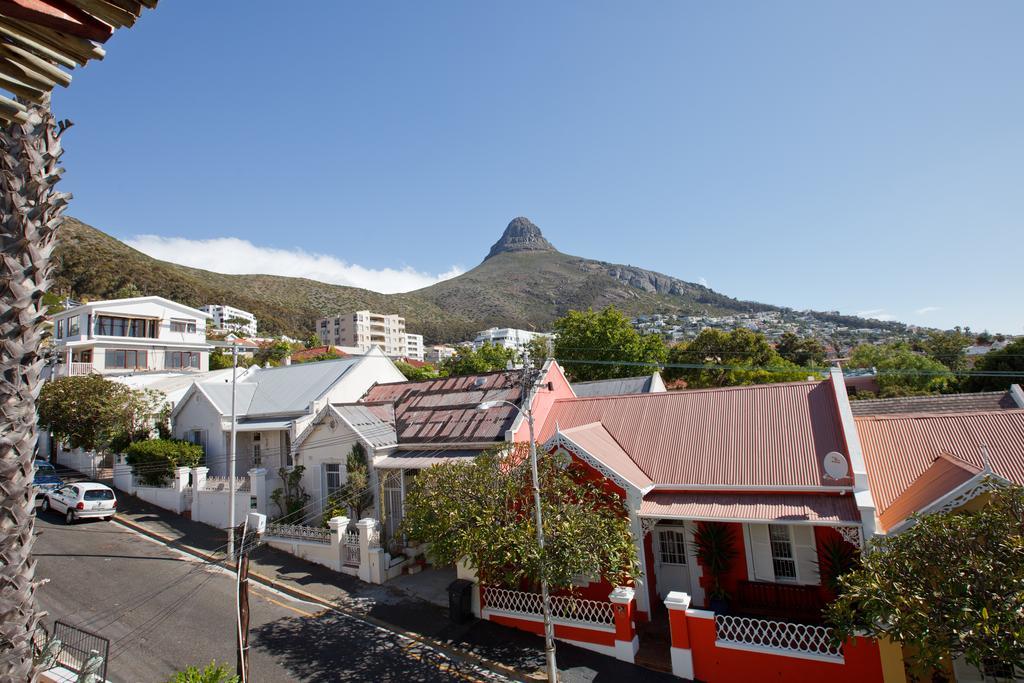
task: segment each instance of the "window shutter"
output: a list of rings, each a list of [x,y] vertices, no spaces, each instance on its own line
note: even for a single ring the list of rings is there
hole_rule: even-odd
[[[772,561],[772,557],[768,526],[764,524],[749,524],[748,529],[752,559],[752,565],[754,569],[754,579],[761,581],[774,582],[775,578]]]
[[[794,552],[797,562],[798,574],[801,584],[820,585],[820,578],[816,545],[813,527],[806,525],[795,525],[791,527],[794,541]]]

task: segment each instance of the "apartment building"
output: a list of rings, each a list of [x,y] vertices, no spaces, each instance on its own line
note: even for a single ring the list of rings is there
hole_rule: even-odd
[[[455,347],[448,345],[435,345],[426,349],[424,355],[424,361],[430,363],[435,366],[439,366],[446,360],[454,356],[456,352]]]
[[[223,304],[207,304],[198,309],[211,315],[213,326],[217,329],[221,329],[240,333],[249,336],[257,335],[257,319],[255,315],[247,311]]]
[[[379,314],[365,310],[317,320],[317,331],[322,344],[356,348],[363,352],[379,347],[387,356],[395,358],[408,356],[409,336],[406,332],[404,318],[396,314]],[[422,336],[416,335],[419,339],[419,347],[422,352]]]
[[[517,350],[520,354],[525,350],[528,343],[537,337],[548,338],[552,335],[522,329],[510,328],[489,328],[478,333],[473,343],[474,349],[479,349],[483,344],[488,342],[494,345]]]
[[[55,315],[53,319],[54,342],[58,360],[57,375],[124,374],[149,371],[180,372],[208,370],[210,345],[206,341],[206,323],[211,314],[156,296],[148,296],[93,302],[72,307]]]
[[[415,334],[407,334],[406,356],[407,358],[423,362],[425,358],[423,335]]]

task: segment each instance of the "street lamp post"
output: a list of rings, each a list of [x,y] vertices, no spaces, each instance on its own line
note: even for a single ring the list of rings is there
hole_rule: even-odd
[[[530,458],[534,503],[535,521],[537,542],[541,552],[540,578],[544,629],[546,670],[549,683],[557,683],[557,670],[550,597],[546,574],[544,553],[545,541],[543,526],[537,456],[536,444],[532,411],[522,409],[514,403],[502,400],[485,401],[477,406],[477,410],[489,410],[503,403],[511,406],[524,416],[528,424],[530,444]]]

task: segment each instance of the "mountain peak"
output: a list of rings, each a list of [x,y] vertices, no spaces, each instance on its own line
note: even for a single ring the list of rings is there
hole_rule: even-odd
[[[516,217],[509,223],[500,239],[492,246],[488,255],[485,260],[502,253],[508,253],[530,251],[557,251],[551,243],[544,238],[539,227],[525,217]]]

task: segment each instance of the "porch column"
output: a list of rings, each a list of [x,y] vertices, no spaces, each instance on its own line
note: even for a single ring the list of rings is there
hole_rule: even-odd
[[[693,658],[688,629],[686,613],[691,601],[690,596],[684,592],[672,591],[665,597],[664,604],[669,612],[671,647],[670,651],[673,674],[686,679],[693,679],[694,673]]]
[[[630,587],[616,587],[608,597],[613,604],[616,634],[615,639],[615,655],[617,659],[633,663],[639,647],[639,640],[635,629],[634,620],[636,609],[636,603],[634,589]]]

